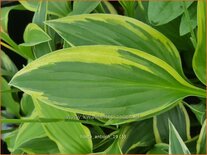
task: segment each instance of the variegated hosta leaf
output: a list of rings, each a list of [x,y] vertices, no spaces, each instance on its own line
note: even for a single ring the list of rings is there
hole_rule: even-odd
[[[193,68],[197,76],[202,83],[206,85],[206,1],[202,0],[200,1],[198,1],[197,13],[198,15],[197,20],[198,18],[198,24],[197,41],[197,45],[195,53],[193,59]]]
[[[65,49],[49,54],[36,60],[29,64],[15,75],[11,81],[10,84],[22,90],[28,94],[33,95],[49,104],[57,106],[65,110],[96,116],[107,116],[107,118],[123,118],[121,119],[135,118],[142,119],[153,115],[159,112],[165,111],[175,105],[176,101],[190,95],[205,97],[205,90],[193,86],[187,82],[169,65],[160,59],[144,52],[134,49],[117,46],[103,46],[84,46]]]
[[[186,110],[184,106],[179,102],[179,105],[168,111],[160,115],[154,116],[153,122],[153,126],[156,139],[156,142],[159,143],[163,142],[164,143],[168,143],[169,141],[169,127],[168,122],[169,120],[173,123],[179,134],[183,140],[188,140],[191,138],[190,135],[190,122],[189,117]]]
[[[127,17],[117,15],[93,14],[86,14],[88,15],[67,16],[69,17],[62,18],[55,20],[47,21],[46,24],[53,28],[61,37],[71,45],[79,46],[80,45],[113,45],[124,46],[141,50],[153,55],[163,60],[169,64],[174,68],[182,75],[184,76],[182,70],[179,53],[176,48],[172,43],[172,42],[159,32],[147,25],[135,19]]]
[[[51,139],[56,143],[60,151],[60,153],[65,154],[78,154],[76,153],[84,154],[91,153],[92,151],[92,142],[90,138],[90,131],[84,126],[80,123],[78,122],[51,122],[47,123],[42,124],[45,130],[45,131],[49,137]],[[50,118],[61,119],[65,119],[69,118],[73,119],[77,119],[75,114],[63,111],[46,104],[43,102],[39,100],[34,99],[35,103],[36,110],[37,110],[40,117],[43,118],[47,118],[52,119]]]

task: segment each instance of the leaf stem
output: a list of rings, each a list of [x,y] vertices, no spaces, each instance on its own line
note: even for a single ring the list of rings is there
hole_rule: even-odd
[[[81,120],[69,119],[63,119],[59,118],[61,119],[53,118],[45,118],[31,119],[26,118],[22,119],[2,119],[1,122],[2,123],[14,124],[29,123],[47,123],[62,122],[74,122],[86,124],[98,126],[101,126],[102,127],[111,129],[116,130],[116,128],[112,126],[106,126],[102,124],[97,122],[93,122],[85,120]]]

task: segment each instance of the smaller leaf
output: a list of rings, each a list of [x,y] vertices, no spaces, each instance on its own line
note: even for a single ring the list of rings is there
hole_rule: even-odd
[[[16,116],[19,117],[19,105],[13,98],[11,92],[12,91],[6,80],[2,77],[1,78],[1,100],[2,106],[6,108],[7,112]]]
[[[81,123],[77,122],[57,122],[51,123],[44,123],[42,124],[44,128],[45,131],[49,137],[51,139],[57,144],[60,151],[60,153],[66,154],[81,153],[91,153],[92,151],[92,142],[90,138],[90,131],[84,126]],[[36,108],[40,117],[45,118],[64,118],[64,119],[68,117],[75,119],[77,119],[76,115],[74,113],[70,113],[56,108],[36,99],[33,99],[35,104],[35,108]]]
[[[26,59],[32,59],[33,61],[34,57],[33,54],[30,48],[21,46],[19,46],[12,40],[8,34],[2,31],[0,31],[1,39],[9,45],[6,46],[6,48],[8,48],[7,46],[10,45],[12,49],[12,51],[25,58]]]
[[[70,10],[69,6],[68,1],[49,1],[48,4],[48,13],[54,15],[59,16],[57,17],[62,17],[67,15],[70,11]],[[19,0],[20,3],[28,10],[35,12],[37,10],[38,6],[41,1],[23,1]]]
[[[31,96],[27,95],[28,94],[23,94],[23,96],[21,100],[21,104],[20,102],[21,106],[21,109],[24,114],[24,115],[28,116],[31,115],[32,111],[33,113],[34,108],[34,104],[32,99]]]
[[[8,31],[8,20],[9,14],[11,10],[24,10],[24,8],[20,5],[14,5],[16,6],[5,7],[1,8],[1,18],[0,16],[1,28],[2,30],[7,33]]]
[[[207,120],[205,120],[202,126],[200,134],[198,139],[196,148],[197,152],[197,154],[206,154],[206,122]]]
[[[14,153],[14,148],[13,150],[15,144],[15,140],[18,133],[18,129],[16,130],[13,131],[13,132],[6,134],[6,137],[5,134],[2,138],[5,143],[6,141],[7,147],[7,149],[12,153]],[[18,152],[16,151],[20,152],[19,151],[22,152],[21,150],[16,150],[15,152]]]
[[[47,41],[51,40],[50,36],[46,33],[37,25],[33,23],[30,23],[26,28],[24,34],[24,39],[25,43],[22,43],[21,46],[33,46],[37,45],[41,43],[47,42]]]
[[[196,10],[197,6],[197,3],[193,3],[187,10],[189,14],[190,20],[189,22],[188,19],[185,14],[185,12],[182,16],[179,30],[180,34],[180,36],[182,36],[190,32],[192,27],[192,29],[195,29],[197,25],[197,14]]]
[[[157,143],[168,143],[169,137],[169,129],[168,120],[169,120],[173,123],[179,134],[183,140],[188,140],[191,138],[190,135],[190,122],[188,114],[185,108],[179,100],[179,105],[166,112],[156,116],[153,119],[153,127]]]
[[[173,124],[169,121],[169,154],[191,154],[187,147],[183,141],[175,128]]]
[[[119,2],[123,8],[124,10],[124,14],[127,16],[131,17],[135,17],[135,7],[136,1],[134,0],[131,1],[119,0]]]
[[[18,70],[17,68],[10,58],[2,51],[1,52],[1,69],[7,72],[7,74],[5,75],[6,79],[7,77],[9,81],[10,80]],[[3,73],[2,74],[3,76]]]
[[[26,123],[22,125],[18,130],[17,137],[16,135],[14,146],[12,150],[13,151],[19,150],[19,149],[30,154],[36,154],[59,153],[58,149],[56,144],[48,138],[45,132],[42,127],[41,123]],[[35,117],[33,116],[32,116],[33,118]]]
[[[165,24],[171,21],[179,16],[184,12],[183,5],[183,1],[161,1],[157,2],[153,1],[149,1],[148,10],[148,17],[150,22],[154,25],[156,25],[156,26]],[[189,7],[193,2],[194,1],[186,1],[187,7]]]
[[[100,0],[90,1],[86,1],[76,0],[75,2],[74,0],[73,7],[73,11],[68,15],[76,15],[83,14],[87,14],[91,12],[97,7],[100,2]]]
[[[123,126],[120,132],[118,141],[123,153],[129,153],[129,151],[135,148],[140,147],[145,147],[153,145],[155,142],[155,138],[153,132],[153,123],[152,119],[147,119],[147,120],[136,122]]]
[[[155,145],[151,150],[146,153],[148,154],[168,154],[168,148],[169,148],[168,144],[162,143],[157,143],[159,144],[155,144]]]
[[[189,150],[192,154],[196,154],[196,146],[198,138],[198,136],[196,136],[191,139],[187,141],[185,141],[185,143]]]
[[[106,13],[114,14],[118,14],[117,11],[111,3],[107,1],[102,1],[100,5],[102,5],[102,6]]]
[[[112,143],[112,145],[110,147],[105,150],[103,154],[122,154],[121,148],[120,147],[116,139],[114,143]]]
[[[191,105],[187,103],[185,103],[186,106],[190,108],[192,112],[193,112],[200,123],[202,125],[205,119],[206,113],[205,109],[206,111],[205,99],[203,104],[201,101],[199,104],[191,104]]]

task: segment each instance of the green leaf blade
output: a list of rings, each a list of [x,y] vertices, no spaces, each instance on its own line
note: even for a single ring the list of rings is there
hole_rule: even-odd
[[[31,63],[15,75],[10,84],[18,88],[31,95],[35,95],[37,97],[49,102],[49,103],[70,111],[93,115],[103,116],[110,115],[123,115],[141,118],[150,116],[156,113],[167,109],[174,105],[177,100],[189,95],[198,95],[205,96],[205,90],[200,89],[193,86],[188,83],[171,67],[163,61],[153,56],[141,51],[129,48],[114,46],[82,46],[72,48],[64,49],[60,51],[49,54]],[[148,99],[144,98],[147,94]]]

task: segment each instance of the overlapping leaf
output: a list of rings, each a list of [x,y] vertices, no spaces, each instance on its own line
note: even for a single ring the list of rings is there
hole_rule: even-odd
[[[148,12],[148,17],[150,22],[154,25],[156,25],[156,26],[165,24],[171,21],[182,14],[184,11],[184,4],[185,2],[187,7],[188,7],[194,2],[192,1],[185,1],[187,2],[181,1],[161,1],[157,2],[153,1],[149,1]]]
[[[149,120],[146,120],[139,122],[132,123],[124,126],[123,127],[120,132],[118,142],[121,148],[123,153],[130,153],[128,152],[138,147],[145,147],[152,146],[155,142],[155,138],[153,132],[153,123],[152,119],[147,119]]]
[[[91,12],[97,7],[100,2],[100,0],[89,1],[85,1],[78,0],[74,1],[73,6],[73,11],[69,13],[71,14],[68,15],[74,15],[83,14],[87,14]]]
[[[179,54],[176,48],[169,39],[168,39],[163,35],[154,29],[147,25],[137,20],[127,17],[115,15],[95,14],[91,14],[87,15],[70,16],[62,18],[55,20],[47,21],[46,24],[53,28],[61,37],[71,45],[79,46],[80,45],[113,45],[124,46],[133,48],[141,50],[153,55],[163,60],[169,64],[177,70],[183,76]]]
[[[56,1],[49,1],[48,4],[49,5],[48,8],[48,13],[54,15],[61,17],[68,15],[68,14],[70,11],[69,2],[67,1],[60,1],[62,2]],[[27,10],[34,11],[34,12],[37,11],[39,3],[41,3],[41,1],[23,1],[19,0],[19,1]]]
[[[189,117],[185,108],[180,102],[179,105],[172,109],[160,115],[154,117],[154,126],[153,126],[156,139],[157,143],[162,143],[160,142],[167,143],[168,143],[169,135],[169,129],[168,120],[169,120],[173,123],[179,134],[183,140],[188,140],[191,138],[190,135],[190,122]]]
[[[25,30],[24,35],[24,39],[25,43],[22,43],[21,46],[34,46],[48,41],[51,40],[50,36],[48,36],[48,34],[43,31],[39,26],[33,23],[29,24],[28,24]]]
[[[60,151],[60,153],[67,154],[73,154],[78,153],[83,154],[92,152],[92,140],[86,137],[90,137],[90,133],[88,129],[80,123],[78,122],[50,122],[48,123],[44,123],[43,126],[47,134],[57,145]],[[77,119],[75,114],[66,112],[48,105],[41,101],[35,99],[35,105],[36,107],[40,117],[45,118],[67,119],[68,116],[72,119]]]

